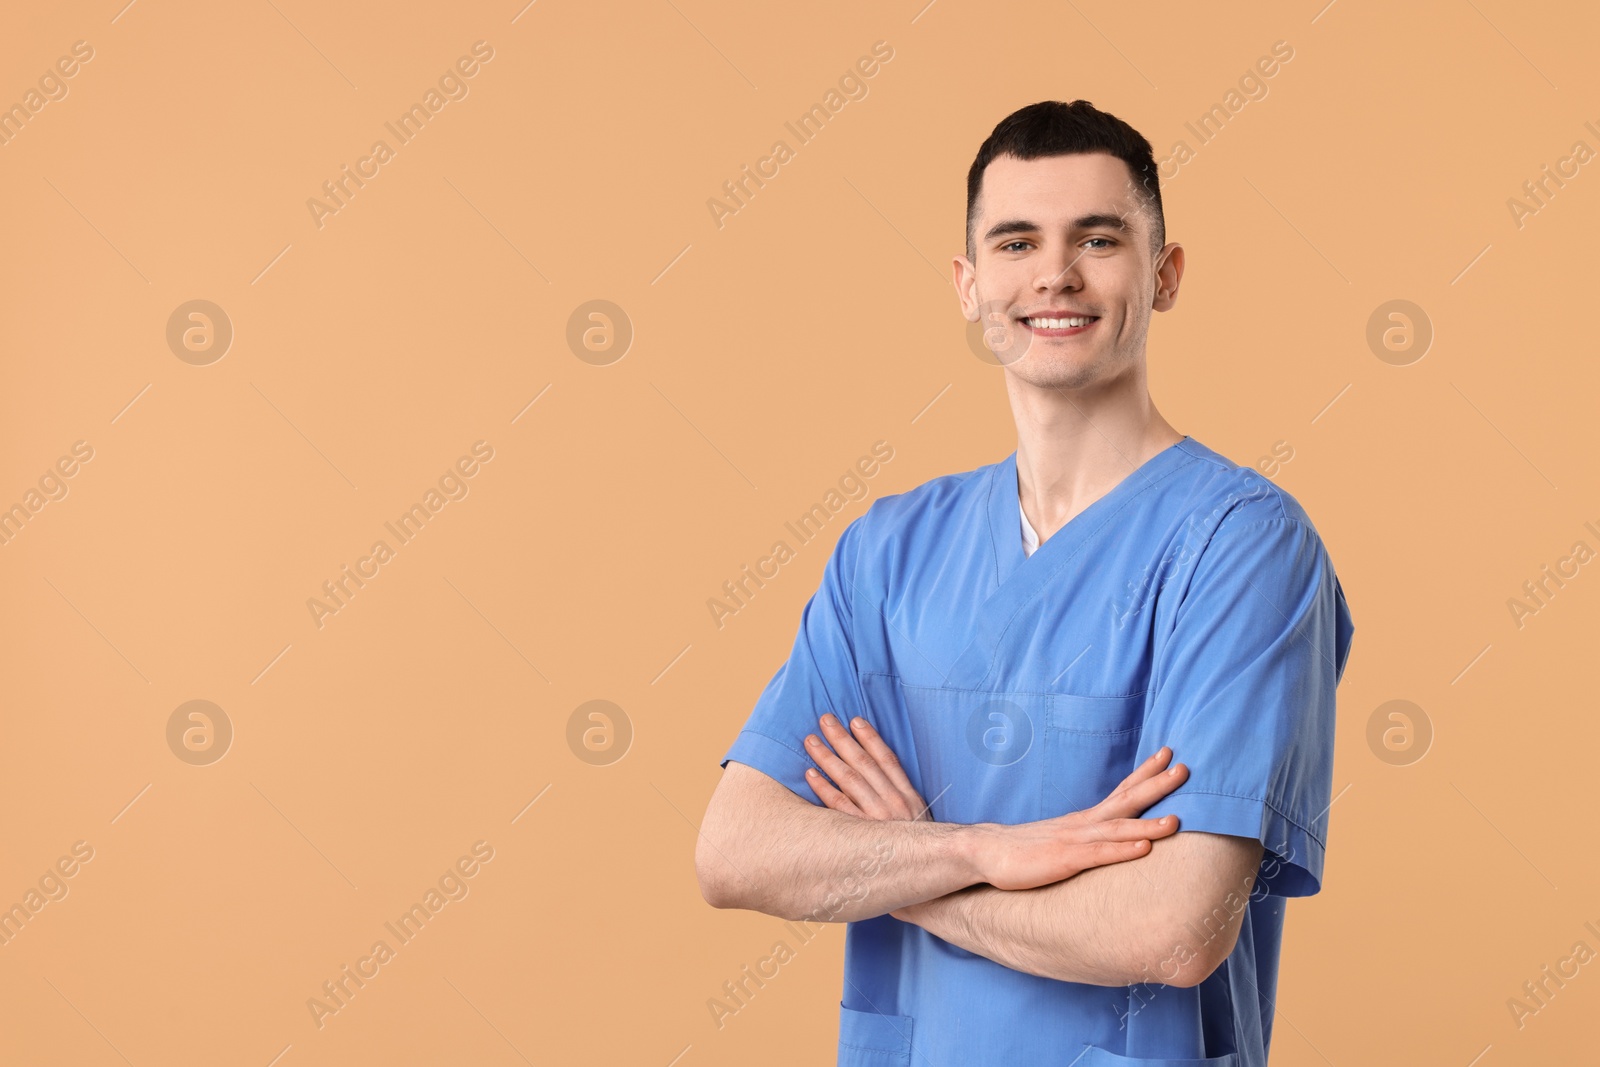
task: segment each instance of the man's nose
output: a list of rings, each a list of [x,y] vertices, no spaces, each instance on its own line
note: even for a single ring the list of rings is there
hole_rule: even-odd
[[[1041,291],[1064,291],[1080,289],[1083,285],[1078,263],[1082,254],[1070,244],[1042,257],[1040,263],[1041,271],[1035,282],[1035,288]]]

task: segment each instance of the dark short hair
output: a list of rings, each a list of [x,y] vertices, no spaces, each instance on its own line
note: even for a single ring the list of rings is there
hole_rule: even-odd
[[[1164,221],[1157,168],[1149,141],[1126,122],[1080,99],[1070,102],[1044,101],[1026,106],[1005,117],[982,144],[968,173],[966,239],[967,257],[975,262],[975,241],[976,211],[986,167],[998,156],[1009,155],[1024,160],[1061,155],[1103,152],[1122,160],[1128,169],[1135,189],[1153,217],[1152,253],[1158,253],[1165,243]]]

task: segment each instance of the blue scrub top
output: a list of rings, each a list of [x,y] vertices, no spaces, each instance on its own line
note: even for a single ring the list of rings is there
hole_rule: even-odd
[[[1190,768],[1188,781],[1145,815],[1178,814],[1181,829],[1256,838],[1266,849],[1233,952],[1206,981],[1190,989],[1150,982],[1115,988],[1058,981],[1015,971],[886,915],[848,924],[838,1060],[841,1067],[1087,1066],[1133,1063],[1264,1067],[1270,1038],[1286,898],[1320,890],[1332,787],[1336,687],[1346,664],[1354,627],[1329,556],[1302,506],[1263,476],[1186,437],[1146,462],[1025,557],[1020,540],[1015,456],[877,500],[843,531],[803,616],[791,655],[771,679],[725,758],[757,768],[814,804],[803,741],[823,712],[864,717],[882,733],[939,822],[1016,824],[1092,807],[1164,743]]]

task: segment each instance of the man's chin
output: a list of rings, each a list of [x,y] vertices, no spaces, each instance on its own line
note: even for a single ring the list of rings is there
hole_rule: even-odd
[[[1007,368],[1020,383],[1037,388],[1074,391],[1088,389],[1108,383],[1114,376],[1100,363],[1086,365],[1077,360],[1055,357],[1035,349]]]

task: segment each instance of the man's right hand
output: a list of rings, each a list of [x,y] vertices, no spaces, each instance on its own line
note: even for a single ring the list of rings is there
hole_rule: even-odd
[[[1182,763],[1167,767],[1173,752],[1164,745],[1094,807],[1053,818],[1015,825],[983,824],[974,825],[977,865],[987,883],[1003,890],[1031,889],[1061,881],[1089,868],[1136,859],[1150,853],[1150,842],[1172,835],[1179,828],[1176,815],[1144,820],[1136,817],[1188,780],[1188,769]]]
[[[1185,764],[1168,765],[1173,752],[1164,745],[1093,808],[1049,819],[1014,825],[985,823],[969,826],[975,862],[985,883],[1007,890],[1034,888],[1063,880],[1089,868],[1135,859],[1148,854],[1151,842],[1177,832],[1178,818],[1142,819],[1136,817],[1182,784],[1189,776]],[[819,721],[826,741],[812,734],[806,738],[806,747],[827,776],[808,770],[808,782],[826,807],[871,821],[932,819],[927,806],[910,783],[897,757],[879,734],[863,720],[850,731],[828,714]]]

